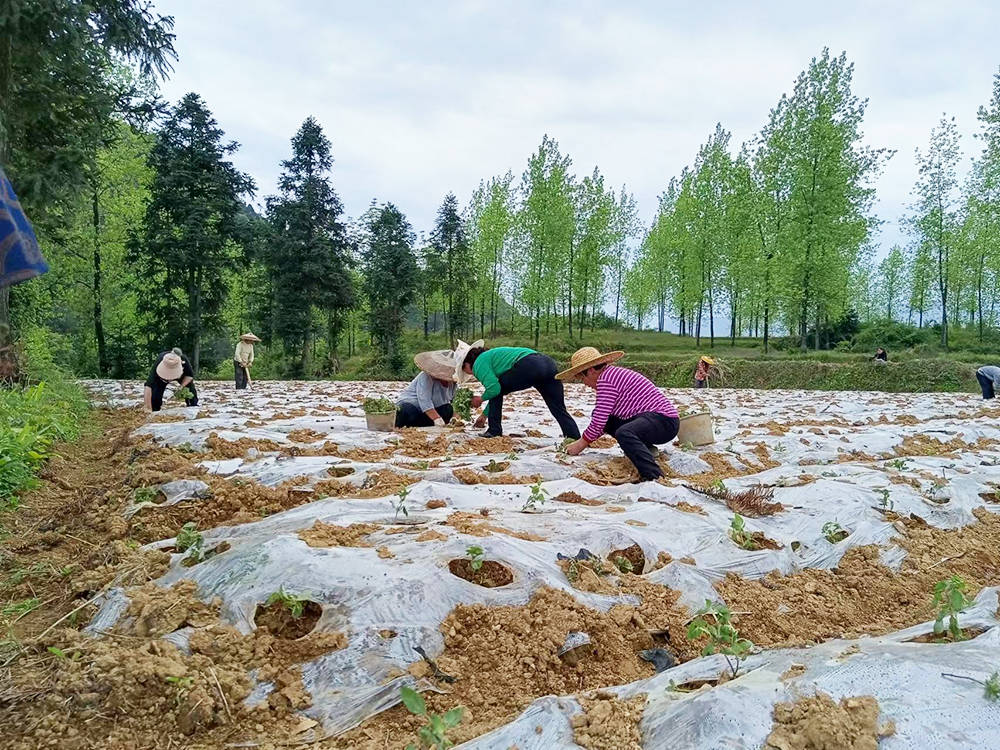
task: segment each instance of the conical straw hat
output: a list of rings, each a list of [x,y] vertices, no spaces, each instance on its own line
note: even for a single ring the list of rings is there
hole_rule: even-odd
[[[414,362],[420,370],[437,379],[454,382],[455,362],[454,353],[450,350],[437,350],[433,351],[420,352],[414,356]]]
[[[625,353],[619,350],[603,354],[597,349],[593,347],[584,347],[579,349],[572,355],[569,368],[557,374],[556,379],[565,380],[572,378],[588,368],[617,361],[623,357]]]

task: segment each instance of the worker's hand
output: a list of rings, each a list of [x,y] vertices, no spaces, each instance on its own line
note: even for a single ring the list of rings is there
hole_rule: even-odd
[[[581,438],[566,446],[566,453],[569,455],[574,456],[578,455],[588,447],[589,443],[585,440]]]
[[[470,402],[472,408],[479,408],[483,405],[483,400],[479,395],[475,395],[471,397]]]
[[[438,418],[434,420],[434,425],[438,427],[444,427],[446,423],[445,422],[443,418],[439,417]]]
[[[474,423],[474,427],[481,428],[485,426],[487,422],[487,415],[483,414],[478,417]]]

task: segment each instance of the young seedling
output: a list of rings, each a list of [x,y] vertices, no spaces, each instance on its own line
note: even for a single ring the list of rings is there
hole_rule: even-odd
[[[504,471],[506,467],[502,463],[498,463],[495,459],[491,459],[488,464],[484,467],[487,472],[495,473],[499,472]]]
[[[175,547],[178,552],[183,552],[191,550],[195,550],[196,557],[203,544],[203,538],[200,532],[197,531],[197,524],[194,522],[188,522],[183,525],[176,536]]]
[[[284,592],[283,588],[279,588],[279,591],[271,594],[265,602],[265,606],[270,606],[277,602],[288,609],[294,620],[297,619],[303,615],[306,603],[310,601],[307,597],[294,595]]]
[[[485,553],[482,547],[474,545],[467,547],[466,552],[470,560],[470,566],[473,571],[479,571],[483,565],[483,557]]]
[[[515,461],[519,460],[519,454],[515,451],[511,451],[505,456],[506,460],[511,461]]]
[[[173,685],[175,689],[175,702],[178,706],[183,700],[185,695],[193,686],[194,678],[190,676],[166,676],[164,679],[167,683]]]
[[[409,744],[405,750],[446,750],[455,744],[447,738],[447,733],[461,722],[465,710],[461,706],[451,709],[442,715],[436,714],[428,714],[425,702],[421,694],[409,686],[405,686],[400,689],[402,701],[407,709],[412,714],[426,718],[427,724],[419,728],[418,733],[419,745]]]
[[[179,400],[184,400],[191,399],[194,394],[187,386],[175,390],[174,395],[174,399]]]
[[[471,399],[473,395],[471,390],[463,388],[456,390],[452,401],[452,405],[455,413],[466,422],[471,421]]]
[[[133,502],[138,505],[148,503],[155,503],[159,491],[153,487],[141,487],[134,490],[133,495]]]
[[[887,463],[890,467],[898,471],[904,471],[907,467],[907,462],[905,458],[897,458]]]
[[[689,625],[687,635],[688,640],[694,640],[703,636],[709,639],[702,651],[703,656],[719,653],[723,654],[729,668],[731,677],[736,678],[741,662],[753,647],[753,643],[747,639],[740,638],[738,630],[731,624],[731,611],[723,604],[714,604],[708,599],[705,604],[696,614],[695,618]]]
[[[711,488],[719,492],[726,492],[727,490],[723,480],[720,478],[716,480],[711,484]]]
[[[410,491],[409,487],[404,487],[398,492],[396,501],[390,501],[395,511],[394,521],[398,519],[400,512],[407,518],[409,514],[405,503]]]
[[[623,556],[617,556],[611,560],[614,563],[621,573],[633,573],[634,567],[629,559]]]
[[[783,444],[776,444],[773,449],[775,453],[782,454],[787,451],[787,446]]]
[[[387,414],[395,411],[395,403],[385,398],[365,398],[362,404],[362,408],[365,414]]]
[[[529,496],[522,507],[522,511],[533,511],[545,503],[546,497],[549,493],[541,487],[541,480],[530,486]]]
[[[849,532],[841,527],[837,522],[830,521],[832,522],[826,522],[822,527],[822,534],[831,544],[835,544],[845,539],[849,536]]]
[[[880,499],[879,504],[881,509],[886,510],[892,510],[894,505],[894,504],[890,497],[890,492],[886,487],[881,489],[875,490],[876,494],[880,495]]]
[[[949,578],[938,582],[934,585],[932,604],[938,609],[933,631],[936,635],[943,635],[946,629],[944,622],[948,618],[947,632],[952,641],[960,641],[966,639],[958,623],[958,614],[965,610],[973,602],[966,594],[967,583],[960,576],[954,575]]]
[[[1000,672],[995,671],[984,683],[984,696],[986,700],[993,702],[1000,700]]]
[[[760,548],[758,543],[753,537],[751,532],[746,531],[744,519],[740,514],[736,513],[732,519],[730,528],[729,535],[735,544],[743,549],[752,551]]]

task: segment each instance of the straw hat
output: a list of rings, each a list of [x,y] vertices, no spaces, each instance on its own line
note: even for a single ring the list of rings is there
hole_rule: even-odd
[[[485,346],[485,342],[482,338],[470,344],[458,339],[457,345],[454,351],[454,369],[453,380],[459,384],[465,383],[473,379],[473,376],[467,374],[461,369],[466,356],[471,349]]]
[[[705,362],[710,365],[714,366],[716,364],[714,359],[708,356],[702,356],[701,355],[700,360]]]
[[[455,353],[450,350],[437,350],[433,351],[420,352],[414,356],[414,362],[419,369],[434,378],[450,382],[454,381],[455,371]]]
[[[617,361],[623,357],[625,353],[619,350],[603,354],[597,349],[593,347],[584,347],[579,349],[572,355],[569,368],[557,374],[556,378],[560,380],[566,380],[574,377],[588,368]]]
[[[168,381],[179,379],[183,373],[183,363],[180,356],[172,352],[168,352],[157,365],[155,370],[157,375],[161,378]]]
[[[257,343],[262,340],[256,336],[251,332],[240,335],[240,341],[247,341],[253,343]]]

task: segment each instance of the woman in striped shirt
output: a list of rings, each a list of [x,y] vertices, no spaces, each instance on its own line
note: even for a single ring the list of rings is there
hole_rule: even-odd
[[[597,399],[588,428],[584,432],[582,438],[566,447],[567,453],[576,456],[604,433],[615,437],[626,456],[632,461],[643,481],[655,480],[664,476],[652,453],[652,446],[669,443],[676,436],[679,426],[679,416],[675,407],[652,382],[638,372],[611,364],[625,355],[620,351],[603,354],[593,347],[583,347],[573,354],[570,368],[556,375],[559,380],[577,379],[597,392]]]

